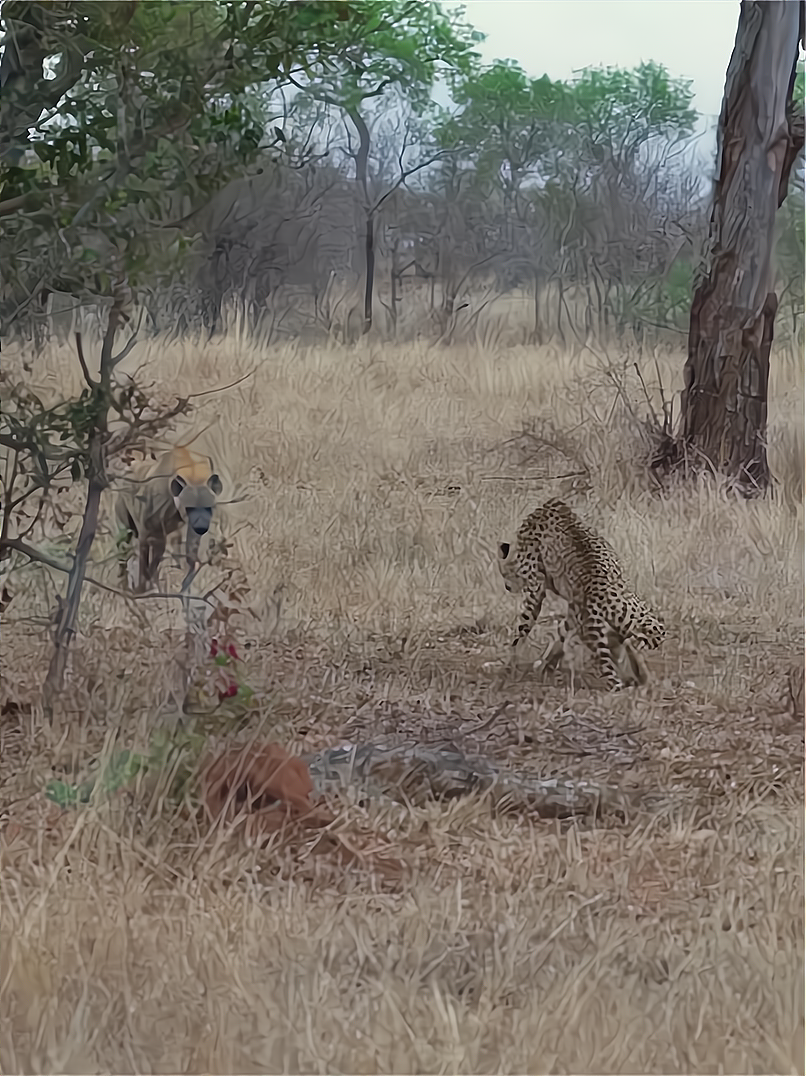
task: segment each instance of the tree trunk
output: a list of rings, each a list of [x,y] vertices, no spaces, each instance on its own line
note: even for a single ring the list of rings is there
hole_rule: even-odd
[[[371,331],[373,320],[373,301],[375,266],[374,229],[374,216],[373,212],[368,212],[366,218],[365,241],[365,273],[364,310],[362,334],[366,335]]]
[[[391,255],[390,286],[390,327],[393,338],[397,339],[398,311],[400,297],[398,292],[401,275],[399,249],[400,238],[396,236],[393,241]]]
[[[764,490],[771,482],[766,455],[767,396],[770,352],[778,302],[774,289],[773,243],[775,216],[787,193],[790,172],[804,141],[802,106],[793,106],[793,87],[798,58],[798,43],[804,38],[804,0],[742,0],[733,55],[729,64],[719,125],[716,174],[708,247],[692,303],[677,454],[689,465],[724,473],[747,496]]]
[[[533,295],[533,328],[531,336],[532,344],[539,347],[542,342],[541,327],[540,301],[541,297],[540,293],[541,279],[540,274],[537,268],[533,268],[532,273]]]
[[[93,427],[88,437],[88,486],[83,517],[64,598],[57,596],[57,606],[53,621],[53,635],[54,647],[43,687],[43,709],[48,720],[53,723],[56,700],[62,691],[69,653],[68,648],[74,636],[88,561],[96,535],[102,494],[109,484],[107,473],[107,442],[109,438],[109,415],[113,394],[111,381],[115,366],[124,355],[113,356],[113,347],[119,327],[130,319],[131,295],[128,284],[122,283],[116,287],[101,351],[98,381],[91,380],[84,360],[80,333],[75,333],[78,355],[96,411],[93,416]]]
[[[356,174],[363,196],[365,215],[364,250],[365,273],[364,306],[362,334],[366,335],[371,331],[373,318],[373,302],[375,263],[375,253],[374,240],[375,230],[374,209],[370,202],[368,183],[368,159],[370,148],[370,131],[357,108],[352,108],[347,110],[359,136],[359,145],[354,157]]]

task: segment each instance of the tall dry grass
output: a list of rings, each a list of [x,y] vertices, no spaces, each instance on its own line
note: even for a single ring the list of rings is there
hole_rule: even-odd
[[[494,818],[475,801],[368,815],[411,867],[403,883],[385,888],[373,874],[319,863],[302,870],[267,854],[196,834],[166,803],[141,798],[53,818],[40,808],[54,753],[36,731],[35,697],[47,648],[37,624],[53,598],[36,574],[19,571],[1,642],[7,717],[3,718],[4,807],[16,831],[2,846],[0,1068],[16,1072],[803,1072],[802,728],[781,725],[774,708],[778,680],[803,650],[803,365],[799,354],[776,354],[770,388],[770,462],[779,484],[774,497],[748,505],[708,483],[658,494],[646,472],[640,421],[647,407],[637,362],[655,410],[681,387],[683,356],[667,349],[640,356],[607,350],[365,343],[357,347],[258,346],[233,332],[207,344],[150,340],[130,354],[125,369],[161,395],[196,393],[194,414],[175,434],[214,456],[228,488],[220,524],[246,574],[258,619],[243,626],[252,639],[248,675],[259,696],[252,725],[298,748],[406,732],[427,738],[438,724],[507,705],[488,750],[523,770],[603,775],[665,788],[670,807],[600,826]],[[566,496],[613,541],[636,585],[664,613],[671,635],[652,665],[654,686],[616,699],[508,678],[488,667],[503,661],[518,612],[495,572],[495,547],[537,503],[549,495]],[[65,701],[69,730],[58,757],[97,750],[110,728],[124,739],[147,735],[165,695],[166,655],[156,614],[88,586]],[[54,348],[35,361],[31,377],[45,394],[80,387],[70,349]],[[94,575],[112,579],[113,535],[108,513],[96,545]]]

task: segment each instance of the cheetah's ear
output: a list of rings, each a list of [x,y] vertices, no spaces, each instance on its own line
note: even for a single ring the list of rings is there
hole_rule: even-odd
[[[499,551],[501,559],[505,559],[508,557],[510,549],[510,544],[505,542],[499,544]]]

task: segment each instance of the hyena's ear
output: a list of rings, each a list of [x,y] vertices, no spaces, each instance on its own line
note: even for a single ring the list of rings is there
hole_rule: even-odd
[[[179,475],[175,475],[172,479],[169,488],[172,497],[178,498],[187,485],[186,481]]]
[[[223,486],[219,476],[217,474],[213,473],[208,480],[207,485],[216,496],[221,495],[223,488]]]
[[[499,548],[499,554],[502,560],[508,557],[510,550],[510,543],[500,543]]]

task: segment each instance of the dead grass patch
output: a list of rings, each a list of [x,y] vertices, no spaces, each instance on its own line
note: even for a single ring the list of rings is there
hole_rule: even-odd
[[[743,504],[704,484],[658,497],[636,466],[642,450],[626,405],[604,383],[603,356],[518,347],[506,350],[363,344],[354,349],[257,346],[232,336],[204,345],[149,341],[126,360],[165,391],[199,391],[251,377],[221,395],[204,397],[180,439],[216,420],[195,444],[212,455],[229,485],[221,527],[244,571],[256,617],[233,622],[253,698],[239,718],[215,714],[209,742],[236,745],[253,736],[287,744],[294,755],[344,743],[425,743],[483,755],[515,772],[603,781],[656,796],[656,806],[575,822],[493,812],[483,797],[412,806],[327,799],[354,857],[323,854],[320,833],[252,848],[224,829],[211,836],[160,787],[139,779],[109,802],[61,812],[42,793],[54,774],[81,774],[114,743],[144,751],[162,717],[174,667],[170,602],[127,603],[88,587],[63,706],[65,739],[54,747],[38,728],[36,706],[47,650],[42,628],[55,585],[31,571],[14,571],[3,619],[1,908],[0,1067],[9,1072],[412,1072],[790,1073],[803,1071],[803,723],[789,714],[788,673],[803,657],[803,371],[798,356],[777,355],[771,381],[770,458],[780,491],[763,503]],[[613,541],[636,584],[664,613],[671,636],[650,661],[651,685],[611,698],[591,678],[571,696],[561,680],[544,683],[500,668],[518,608],[498,583],[494,544],[549,495],[565,496]],[[77,378],[71,352],[54,348],[35,363],[31,377],[44,394]],[[93,575],[114,574],[111,527],[99,536]],[[680,387],[682,355],[657,355],[667,393]],[[626,375],[637,356],[621,356],[629,405],[640,413],[643,389]],[[639,361],[651,393],[657,380],[654,357]],[[535,653],[544,645],[551,608],[535,630]]]

